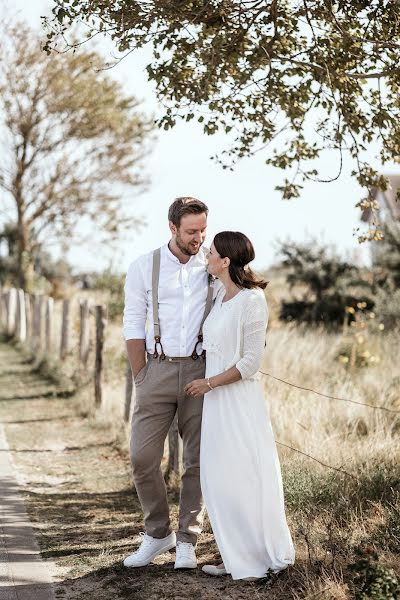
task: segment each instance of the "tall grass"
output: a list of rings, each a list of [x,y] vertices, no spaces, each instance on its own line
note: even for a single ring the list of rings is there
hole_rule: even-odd
[[[319,391],[325,394],[376,406],[380,406],[399,411],[398,415],[348,402],[327,399],[264,376],[265,393],[276,437],[281,442],[298,447],[306,452],[317,452],[319,459],[336,463],[383,450],[390,454],[399,449],[400,403],[400,367],[398,363],[398,336],[394,333],[372,339],[371,344],[380,345],[381,363],[350,371],[337,360],[342,339],[340,334],[328,334],[321,330],[311,330],[286,327],[269,331],[263,370],[288,382]]]

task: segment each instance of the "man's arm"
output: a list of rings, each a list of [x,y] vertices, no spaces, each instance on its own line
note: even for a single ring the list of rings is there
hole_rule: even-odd
[[[146,288],[143,275],[143,271],[140,267],[139,260],[137,260],[130,265],[127,274],[125,284],[125,300],[123,326],[123,330],[126,343],[127,353],[134,379],[146,363],[146,356],[145,327],[147,312],[147,299]]]

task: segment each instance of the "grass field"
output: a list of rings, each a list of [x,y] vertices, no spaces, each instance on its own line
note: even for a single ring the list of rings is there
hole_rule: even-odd
[[[30,428],[13,418],[12,394],[1,403],[1,418],[8,422],[7,431],[30,503],[31,516],[40,524],[42,548],[45,556],[57,560],[59,568],[58,596],[73,600],[84,598],[149,599],[190,597],[208,600],[227,598],[270,598],[275,600],[375,598],[379,600],[399,597],[384,594],[373,552],[377,551],[380,566],[399,572],[400,524],[400,370],[398,358],[399,333],[368,333],[368,349],[380,361],[365,367],[350,368],[339,359],[345,342],[342,333],[329,334],[322,330],[279,325],[273,313],[268,335],[263,371],[289,383],[263,376],[265,392],[281,460],[288,518],[297,552],[296,564],[274,581],[254,584],[233,582],[226,578],[217,582],[198,573],[176,575],[173,570],[173,556],[157,560],[158,565],[132,572],[121,569],[120,561],[137,543],[142,524],[140,508],[131,483],[128,450],[128,428],[121,420],[123,410],[125,356],[119,323],[110,324],[107,332],[104,406],[100,409],[93,409],[92,387],[85,388],[71,398],[50,401],[39,391],[35,401],[19,400],[20,406],[30,413]],[[356,596],[355,574],[351,566],[357,559],[357,547],[363,548],[368,564],[365,578],[379,590],[374,596]],[[200,564],[219,557],[207,524],[199,545]],[[287,384],[318,390],[327,395],[390,409],[385,411],[345,401],[329,399]],[[169,482],[172,516],[176,523],[178,482]],[[70,370],[77,359],[71,352]],[[45,446],[46,452],[36,452]]]

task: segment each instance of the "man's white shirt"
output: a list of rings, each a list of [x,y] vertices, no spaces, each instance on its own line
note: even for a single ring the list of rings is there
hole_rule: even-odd
[[[196,344],[205,308],[208,289],[207,256],[203,247],[183,265],[171,251],[166,243],[161,249],[160,274],[158,295],[159,303],[159,315],[161,340],[166,356],[190,356]],[[128,268],[125,284],[125,303],[123,323],[124,340],[135,339],[145,339],[147,352],[154,353],[154,337],[152,287],[152,275],[153,251],[137,258]],[[214,299],[221,286],[220,281],[215,281],[213,293]],[[201,343],[196,350],[201,353]]]

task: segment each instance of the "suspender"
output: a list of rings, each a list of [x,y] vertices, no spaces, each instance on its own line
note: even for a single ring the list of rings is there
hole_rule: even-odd
[[[157,346],[159,343],[161,350],[161,359],[164,360],[165,356],[161,342],[160,329],[159,319],[158,300],[158,293],[160,270],[161,248],[157,248],[153,253],[152,285],[153,314],[155,348],[153,356],[154,358],[158,357]]]
[[[159,312],[158,293],[160,272],[161,252],[161,248],[157,248],[153,253],[152,284],[153,316],[155,346],[153,358],[158,358],[160,355],[161,360],[165,360],[166,356],[164,352],[161,340],[159,317]],[[197,347],[203,340],[202,327],[211,309],[213,296],[212,277],[210,274],[208,277],[208,290],[204,314],[202,319],[196,344],[191,355],[193,360],[197,360],[201,356],[204,360],[205,356],[205,349],[200,356],[197,352]],[[161,352],[159,355],[157,348],[159,344]]]

